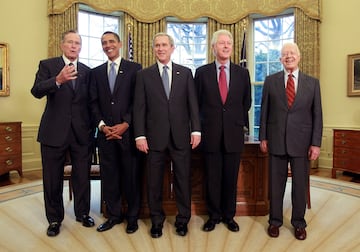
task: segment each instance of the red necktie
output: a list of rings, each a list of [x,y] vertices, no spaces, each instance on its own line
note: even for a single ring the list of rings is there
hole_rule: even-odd
[[[219,81],[219,88],[221,97],[223,104],[225,103],[227,95],[228,89],[227,87],[226,74],[224,70],[225,66],[223,65],[222,65],[218,68],[220,68]]]
[[[286,89],[287,98],[288,100],[288,104],[289,108],[291,107],[294,101],[295,97],[295,88],[293,76],[292,74],[289,74],[288,77]]]

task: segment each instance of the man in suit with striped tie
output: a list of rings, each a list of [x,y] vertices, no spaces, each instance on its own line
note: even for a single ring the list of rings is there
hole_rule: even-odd
[[[265,79],[262,96],[260,126],[259,140],[261,141],[260,147],[263,152],[269,152],[270,204],[270,211],[268,233],[270,237],[279,237],[279,227],[283,225],[283,200],[288,174],[288,164],[290,163],[292,178],[292,203],[293,207],[292,211],[291,222],[294,228],[294,234],[297,239],[302,240],[306,239],[306,222],[304,218],[306,207],[306,197],[308,185],[308,181],[310,161],[319,158],[322,135],[322,110],[319,80],[309,76],[299,71],[298,64],[300,60],[300,52],[298,46],[294,43],[287,43],[282,46],[280,62],[283,64],[284,70],[269,76]]]

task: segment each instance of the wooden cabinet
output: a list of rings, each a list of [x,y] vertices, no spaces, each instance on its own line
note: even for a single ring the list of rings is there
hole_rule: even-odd
[[[333,159],[332,178],[336,178],[336,171],[338,170],[342,171],[346,171],[354,173],[360,173],[360,131],[356,130],[341,130],[335,129],[333,137]]]
[[[245,148],[242,154],[237,187],[237,200],[236,215],[249,216],[262,216],[268,214],[269,210],[268,189],[268,157],[260,151],[259,142],[253,141],[246,141]],[[192,186],[192,214],[201,215],[208,215],[205,199],[205,173],[202,155],[200,151],[196,150],[192,154],[191,166],[192,170],[191,182]],[[174,176],[169,164],[164,175],[163,194],[163,207],[167,215],[177,215],[177,210],[174,191]],[[147,205],[146,192],[146,177],[144,174],[143,179],[143,194],[141,216],[145,217],[149,217],[149,210]],[[143,174],[147,173],[144,166]]]
[[[22,158],[21,135],[21,122],[0,122],[0,175],[5,174],[12,170],[16,170],[22,177]]]

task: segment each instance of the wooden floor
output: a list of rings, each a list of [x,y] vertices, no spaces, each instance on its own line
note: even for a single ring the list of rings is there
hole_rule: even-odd
[[[213,232],[203,232],[202,228],[207,216],[192,216],[189,225],[189,232],[187,236],[183,237],[176,235],[174,227],[175,216],[168,216],[164,226],[164,235],[158,239],[152,239],[149,234],[151,224],[149,219],[139,219],[139,230],[134,234],[128,235],[125,231],[126,224],[116,225],[112,230],[102,233],[96,232],[95,228],[86,228],[74,220],[73,203],[68,200],[67,185],[64,190],[65,216],[59,236],[50,238],[46,236],[47,223],[44,212],[41,177],[41,171],[25,172],[21,179],[16,173],[11,173],[9,177],[0,178],[0,251],[103,251],[170,252],[174,251],[197,252],[284,251],[334,251],[338,252],[347,251],[360,251],[360,230],[357,226],[360,222],[360,184],[348,181],[353,181],[355,177],[339,172],[336,180],[331,179],[331,170],[318,168],[311,171],[311,192],[312,208],[306,212],[308,238],[304,241],[299,241],[294,238],[290,222],[291,206],[289,185],[287,189],[284,202],[284,224],[280,230],[280,238],[269,238],[266,232],[268,216],[238,216],[234,219],[240,224],[240,232],[236,233],[229,232],[223,224],[219,224]],[[99,211],[99,182],[95,180],[92,184],[92,193],[91,214],[94,218],[97,226],[105,220]],[[17,197],[17,193],[26,195]],[[5,199],[3,195],[12,195]]]

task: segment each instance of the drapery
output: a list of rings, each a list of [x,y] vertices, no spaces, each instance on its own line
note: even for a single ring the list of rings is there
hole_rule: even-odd
[[[138,21],[151,23],[161,19],[167,16],[174,16],[184,21],[189,21],[194,20],[200,17],[209,17],[224,24],[233,24],[244,18],[250,14],[259,14],[267,16],[278,14],[291,7],[295,7],[302,10],[308,17],[320,20],[321,0],[223,0],[221,1],[215,0],[128,0],[48,0],[48,14],[59,14],[63,12],[75,3],[84,3],[99,11],[109,12],[116,11],[122,11],[127,13],[134,17]]]
[[[320,69],[319,28],[321,17],[321,0],[224,0],[220,2],[215,0],[93,0],[48,0],[48,12],[50,21],[49,34],[48,56],[58,56],[61,52],[59,47],[61,34],[68,29],[77,29],[77,21],[78,3],[84,3],[99,11],[111,12],[116,11],[123,11],[125,24],[124,52],[127,51],[128,32],[130,31],[132,35],[134,55],[134,61],[140,62],[145,68],[155,61],[151,45],[152,39],[155,33],[166,30],[166,24],[165,17],[174,16],[183,21],[189,21],[201,17],[208,17],[208,44],[210,44],[211,34],[218,29],[228,29],[234,36],[234,50],[231,60],[235,63],[239,63],[244,31],[249,27],[249,16],[254,13],[266,16],[279,14],[288,8],[294,7],[295,19],[295,41],[299,46],[301,53],[300,70],[315,77],[320,77]],[[214,61],[214,57],[209,45],[208,52],[208,62]]]

